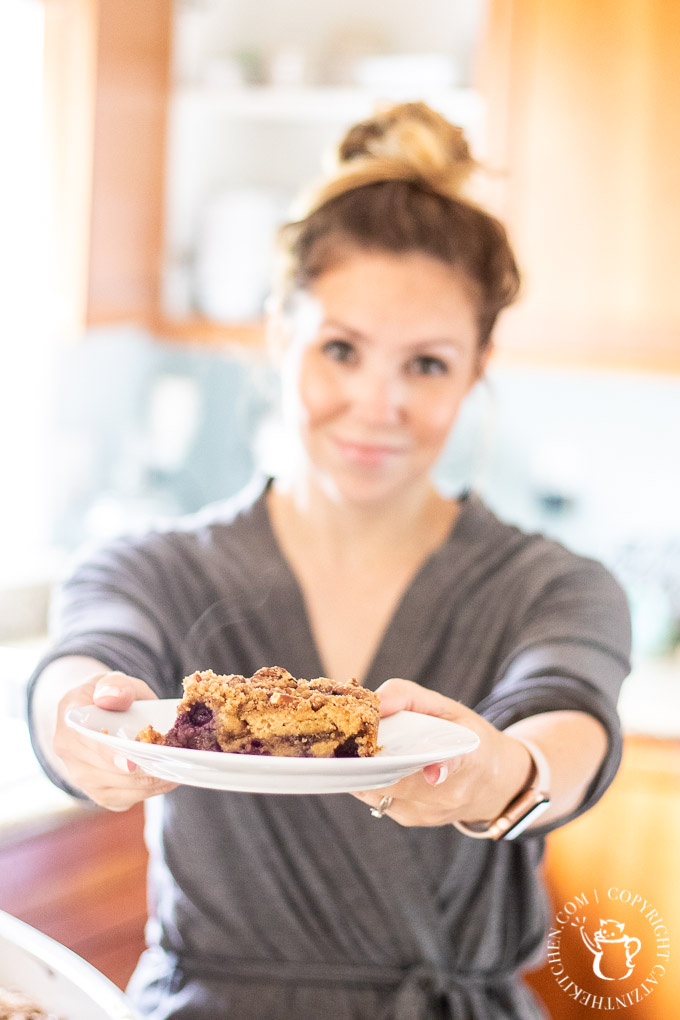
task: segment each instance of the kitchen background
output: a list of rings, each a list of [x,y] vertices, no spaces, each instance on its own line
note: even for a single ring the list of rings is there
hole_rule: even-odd
[[[0,166],[0,279],[0,423],[3,488],[0,536],[0,759],[12,763],[11,781],[0,783],[0,836],[73,806],[41,777],[27,745],[22,686],[45,642],[50,589],[80,546],[226,496],[277,460],[276,387],[263,350],[262,329],[273,235],[299,185],[318,172],[320,155],[351,122],[383,99],[424,98],[465,127],[476,155],[492,169],[479,183],[479,196],[506,220],[525,272],[525,294],[499,331],[497,361],[472,394],[436,471],[440,484],[452,492],[472,484],[503,519],[545,533],[607,564],[627,589],[634,623],[634,668],[620,702],[626,733],[666,752],[649,798],[671,783],[677,813],[680,710],[680,302],[676,280],[680,228],[680,144],[673,119],[680,99],[680,16],[674,0],[554,0],[549,6],[524,0],[381,0],[310,5],[303,0],[99,0],[6,0],[0,12],[0,126],[13,145]]]

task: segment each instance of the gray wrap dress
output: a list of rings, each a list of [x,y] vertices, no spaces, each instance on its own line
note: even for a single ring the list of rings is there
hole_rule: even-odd
[[[148,945],[128,989],[134,1001],[149,1020],[421,1020],[453,1017],[457,1020],[529,1020],[546,1015],[522,983],[521,971],[540,962],[548,912],[538,870],[549,825],[501,843],[468,839],[451,826],[404,829],[387,817],[378,821],[351,795],[308,796],[232,793],[183,786],[146,802],[146,837],[150,853]],[[575,816],[592,805],[610,784],[620,761],[621,737],[615,706],[618,690],[629,669],[630,627],[626,596],[604,567],[538,535],[529,535],[498,520],[474,494],[467,494],[450,536],[413,577],[383,636],[364,683],[373,689],[392,675],[406,677],[463,702],[502,728],[523,717],[556,709],[586,710],[603,722],[610,740],[606,759]],[[55,657],[81,653],[146,681],[161,698],[180,697],[182,677],[198,668],[248,675],[264,665],[281,665],[300,678],[324,675],[300,588],[271,529],[266,502],[267,480],[259,480],[234,499],[136,537],[121,538],[83,559],[63,586],[55,611],[56,643],[35,674]],[[34,737],[36,753],[50,770]]]

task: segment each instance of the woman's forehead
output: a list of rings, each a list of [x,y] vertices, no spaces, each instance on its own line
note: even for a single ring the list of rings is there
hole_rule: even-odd
[[[307,322],[311,320],[313,307],[318,328],[342,328],[358,339],[388,330],[393,333],[408,335],[413,342],[448,338],[452,335],[477,323],[477,303],[472,287],[462,274],[427,256],[375,256],[355,257],[319,276],[295,301],[298,312],[304,312]]]

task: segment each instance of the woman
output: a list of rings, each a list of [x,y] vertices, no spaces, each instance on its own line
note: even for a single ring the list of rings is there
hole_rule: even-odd
[[[354,127],[341,144],[337,168],[310,197],[304,216],[282,230],[283,261],[269,323],[270,341],[281,370],[284,417],[292,442],[287,469],[228,503],[138,539],[121,539],[81,565],[63,589],[59,641],[33,678],[31,701],[36,751],[56,783],[118,811],[147,798],[152,910],[148,943],[129,990],[145,1017],[193,1020],[268,1018],[530,1018],[544,1015],[516,975],[537,957],[544,933],[544,898],[536,875],[546,831],[592,806],[616,773],[621,744],[614,702],[628,668],[629,624],[624,595],[601,566],[498,521],[473,494],[452,498],[435,489],[429,476],[467,393],[485,370],[496,316],[518,291],[517,269],[502,226],[460,195],[473,164],[460,131],[422,104],[404,104]],[[354,795],[272,797],[171,786],[140,771],[64,726],[65,711],[81,704],[121,711],[134,699],[178,696],[181,678],[198,667],[249,675],[262,665],[283,665],[297,676],[355,677],[379,691],[383,715],[409,708],[461,722],[481,737],[476,752],[427,768],[387,789]]]

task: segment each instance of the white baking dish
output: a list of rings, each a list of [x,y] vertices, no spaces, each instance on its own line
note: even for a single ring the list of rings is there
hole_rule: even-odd
[[[0,910],[0,986],[25,994],[46,1010],[65,1020],[139,1020],[138,1014],[134,1011],[123,993],[108,979],[88,963],[64,946],[10,915]]]

